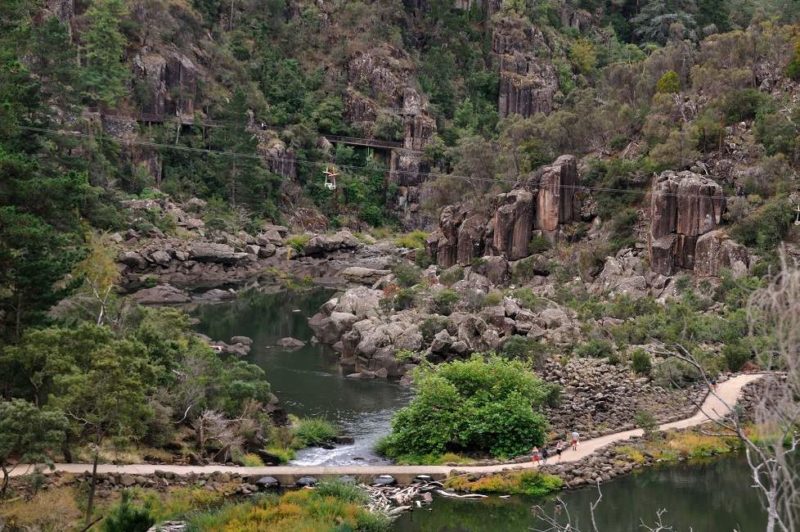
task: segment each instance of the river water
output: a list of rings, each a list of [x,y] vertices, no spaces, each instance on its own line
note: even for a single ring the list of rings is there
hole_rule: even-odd
[[[598,530],[610,532],[642,531],[641,518],[651,528],[660,509],[666,510],[662,518],[664,524],[673,526],[673,531],[717,532],[728,531],[753,532],[765,529],[766,516],[749,481],[749,469],[742,457],[732,457],[701,464],[684,464],[645,469],[637,474],[615,479],[601,486],[603,498],[595,514]],[[553,516],[555,501],[518,497],[502,499],[496,496],[480,500],[453,499],[437,497],[431,506],[402,515],[394,524],[393,530],[400,532],[422,531],[429,532],[460,532],[477,531],[510,532],[546,529],[545,522],[538,518],[532,508],[540,504],[547,515]],[[597,498],[597,491],[594,487],[559,494],[576,525],[582,530],[592,530],[589,507]]]
[[[289,412],[300,416],[322,416],[334,422],[355,439],[355,443],[330,450],[314,448],[301,451],[292,463],[300,465],[329,465],[380,464],[386,462],[372,451],[375,441],[389,432],[392,414],[410,401],[410,391],[385,380],[368,381],[348,379],[339,371],[335,353],[327,346],[308,344],[293,351],[274,346],[278,339],[289,336],[308,342],[313,334],[306,322],[334,292],[326,289],[313,289],[308,291],[267,293],[252,290],[233,301],[199,306],[194,313],[200,320],[197,329],[215,339],[227,341],[234,335],[247,335],[255,341],[249,359],[264,369],[275,393]],[[749,469],[741,458],[730,458],[705,464],[683,465],[649,469],[635,475],[617,479],[603,485],[603,501],[595,514],[601,531],[641,531],[640,518],[652,525],[658,510],[665,509],[664,522],[673,526],[675,531],[755,531],[764,529],[765,517],[748,478]],[[534,515],[531,507],[541,504],[550,515],[554,510],[555,500],[537,500],[521,497],[504,499],[494,496],[480,501],[437,498],[431,506],[401,516],[394,524],[394,531],[422,531],[458,532],[475,531],[505,532],[544,529],[543,522]],[[585,529],[590,531],[589,506],[598,496],[594,488],[561,493],[572,517]]]
[[[199,306],[194,314],[200,321],[196,329],[216,340],[228,341],[234,335],[249,336],[254,342],[248,359],[264,369],[273,391],[289,413],[304,417],[323,417],[333,422],[347,434],[356,438],[353,445],[338,446],[334,449],[311,448],[300,451],[292,463],[298,465],[342,465],[387,463],[372,450],[377,439],[389,433],[392,414],[410,400],[410,390],[384,380],[368,380],[348,379],[340,372],[336,355],[328,346],[312,345],[309,341],[313,334],[306,321],[335,293],[329,289],[315,288],[310,290],[267,293],[255,290],[248,291],[235,300]],[[298,350],[288,350],[274,345],[282,337],[292,337],[308,342]]]

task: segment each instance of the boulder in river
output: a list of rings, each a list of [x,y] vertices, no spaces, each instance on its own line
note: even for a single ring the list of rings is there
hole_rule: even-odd
[[[141,304],[176,304],[189,302],[191,299],[187,292],[173,286],[166,284],[140,290],[131,296],[134,300]]]
[[[277,346],[287,349],[298,349],[305,346],[305,342],[301,340],[291,337],[286,337],[279,339],[276,343]]]

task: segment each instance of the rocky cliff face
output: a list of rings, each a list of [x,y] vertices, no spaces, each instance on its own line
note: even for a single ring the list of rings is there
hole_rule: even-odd
[[[198,67],[187,57],[177,52],[168,52],[163,55],[159,53],[150,53],[143,51],[134,58],[133,65],[134,76],[138,79],[145,92],[141,113],[155,117],[174,116],[192,117],[195,111],[195,102],[197,95],[197,83],[200,76]]]
[[[528,247],[535,230],[539,230],[548,238],[555,240],[561,226],[578,219],[579,209],[576,194],[579,182],[576,158],[570,155],[565,155],[558,158],[553,165],[545,167],[509,192],[498,196],[489,221],[483,214],[471,212],[466,206],[460,205],[447,206],[441,213],[438,230],[431,234],[427,242],[427,250],[438,265],[445,268],[457,264],[464,266],[470,264],[472,260],[485,254],[504,257],[510,260],[516,260],[530,256]]]
[[[726,206],[725,196],[720,185],[708,178],[686,170],[682,172],[666,171],[654,179],[650,211],[651,220],[650,239],[650,260],[653,271],[668,276],[673,274],[680,269],[694,269],[698,239],[716,229],[720,223]],[[712,246],[709,241],[704,243],[705,258],[710,258],[708,251]],[[719,268],[705,264],[700,268],[706,271],[713,271]]]
[[[528,22],[512,17],[506,17],[496,21],[492,38],[492,49],[498,59],[500,71],[500,83],[498,105],[498,110],[501,117],[505,117],[511,114],[517,114],[528,117],[538,113],[550,113],[553,109],[553,100],[558,88],[558,77],[550,59],[551,51],[541,31]]]

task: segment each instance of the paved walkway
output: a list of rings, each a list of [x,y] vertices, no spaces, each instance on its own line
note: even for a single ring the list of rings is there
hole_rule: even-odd
[[[152,475],[156,470],[175,473],[179,475],[198,474],[206,474],[218,471],[246,475],[263,475],[297,477],[302,476],[335,476],[342,475],[375,476],[385,474],[404,477],[420,475],[446,476],[454,471],[476,473],[491,473],[511,469],[527,469],[538,467],[530,462],[518,464],[505,464],[485,466],[427,466],[423,465],[405,466],[282,466],[247,467],[216,465],[195,466],[138,464],[134,465],[120,465],[102,464],[98,466],[98,473],[115,473],[137,475]],[[691,417],[678,421],[661,425],[659,430],[679,429],[688,428],[725,417],[730,411],[724,404],[735,405],[745,385],[760,379],[764,374],[739,375],[719,384],[717,390],[718,398],[710,393],[696,414]],[[566,450],[560,463],[577,462],[607,445],[642,435],[642,429],[633,429],[604,436],[581,442],[577,451]],[[55,464],[55,471],[71,473],[81,473],[91,471],[91,464]],[[27,475],[31,467],[16,467],[11,476]]]

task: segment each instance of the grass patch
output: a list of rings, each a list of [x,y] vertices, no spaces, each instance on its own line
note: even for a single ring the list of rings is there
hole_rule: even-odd
[[[321,418],[305,418],[299,420],[293,430],[296,437],[303,446],[316,446],[330,442],[338,435],[338,430],[333,424],[326,420]]]
[[[428,235],[425,231],[419,230],[415,230],[411,232],[400,236],[395,239],[395,244],[400,247],[411,249],[424,249]]]
[[[303,252],[307,243],[308,243],[311,238],[311,236],[307,234],[302,234],[298,235],[292,235],[286,239],[286,245],[292,248],[299,253]]]
[[[265,449],[267,453],[274,456],[278,459],[279,463],[283,464],[287,463],[295,458],[296,454],[294,449],[290,448],[280,447],[274,447],[268,447]]]
[[[445,482],[445,487],[459,492],[501,494],[524,495],[540,497],[562,489],[563,481],[559,477],[534,471],[515,471],[476,478],[469,475],[451,476]]]

